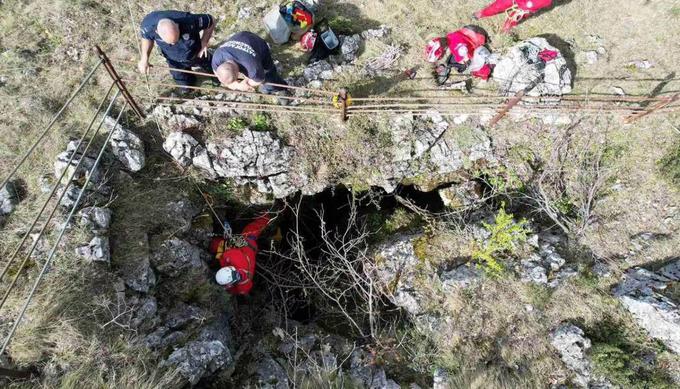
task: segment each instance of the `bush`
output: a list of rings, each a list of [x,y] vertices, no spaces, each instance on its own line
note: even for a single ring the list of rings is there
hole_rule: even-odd
[[[266,113],[262,113],[258,112],[258,113],[254,114],[251,121],[252,126],[255,131],[269,131],[271,128],[271,124],[270,117]]]
[[[515,222],[512,214],[506,213],[504,203],[496,216],[493,224],[483,223],[484,227],[490,234],[489,238],[484,242],[476,242],[475,248],[472,255],[473,259],[478,262],[488,275],[495,277],[500,276],[504,269],[503,265],[497,260],[501,257],[511,255],[516,252],[518,243],[526,242],[529,230],[526,227],[527,221],[523,219],[519,222]]]
[[[590,351],[590,355],[593,362],[595,372],[607,378],[614,384],[624,388],[643,389],[664,389],[674,387],[670,378],[657,364],[655,356],[663,350],[655,343],[649,343],[644,335],[636,333],[625,327],[623,323],[618,322],[610,318],[605,318],[586,333],[591,338],[593,346]]]
[[[244,129],[247,128],[248,124],[246,120],[244,118],[240,117],[234,117],[229,119],[227,123],[227,127],[230,131],[239,132]]]

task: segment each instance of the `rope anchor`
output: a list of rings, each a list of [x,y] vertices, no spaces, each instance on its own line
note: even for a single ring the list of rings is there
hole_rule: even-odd
[[[342,121],[347,121],[348,117],[347,112],[347,108],[352,105],[352,99],[350,95],[346,89],[341,89],[338,94],[333,97],[333,106],[338,109],[341,109],[341,115]]]

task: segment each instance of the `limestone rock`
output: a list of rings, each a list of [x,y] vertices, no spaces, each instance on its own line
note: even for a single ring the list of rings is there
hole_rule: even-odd
[[[418,277],[433,273],[421,267],[429,268],[428,262],[424,263],[417,258],[414,247],[414,242],[417,236],[407,235],[402,235],[378,247],[376,251],[376,264],[375,275],[384,287],[387,294],[394,304],[414,315],[422,313],[427,302],[426,297],[422,295],[420,290],[413,285]]]
[[[554,348],[557,350],[566,366],[575,373],[575,383],[584,388],[587,388],[589,383],[592,369],[591,364],[586,355],[591,346],[591,341],[583,335],[585,334],[580,328],[568,323],[564,323],[552,332],[550,336],[550,341]]]
[[[19,198],[16,185],[14,181],[9,181],[4,187],[0,188],[0,227],[4,222],[6,216],[10,214],[14,211],[15,207],[19,202]]]
[[[633,315],[640,326],[646,330],[650,336],[661,341],[673,352],[680,354],[680,310],[677,303],[661,293],[673,283],[677,285],[680,280],[680,259],[674,259],[656,272],[640,268],[631,269],[626,272],[621,283],[614,290],[614,294]]]
[[[232,357],[230,352],[222,342],[216,340],[214,341],[194,341],[190,342],[185,346],[174,351],[162,365],[176,367],[181,375],[192,385],[197,384],[205,375],[214,373],[220,368],[232,362]]]
[[[257,387],[273,389],[285,389],[289,388],[288,375],[283,367],[271,357],[267,357],[258,362],[256,367]]]
[[[186,167],[190,166],[192,162],[195,148],[200,144],[190,135],[182,132],[172,132],[166,139],[163,144],[163,149],[167,152],[177,161],[183,166]]]
[[[384,38],[390,34],[390,28],[385,25],[381,25],[376,29],[371,29],[364,31],[360,34],[362,38],[366,40],[373,39],[379,39]]]
[[[482,192],[481,184],[475,181],[468,181],[458,185],[454,185],[450,187],[438,190],[439,195],[446,207],[453,208],[459,208],[471,206],[481,200]]]
[[[145,257],[137,260],[130,264],[126,267],[123,278],[126,285],[133,290],[140,293],[148,293],[155,284],[157,280],[154,272],[150,265],[149,257]]]
[[[105,119],[105,124],[113,133],[110,140],[113,153],[125,168],[133,172],[137,172],[143,168],[145,164],[144,144],[138,136],[129,130],[125,129],[112,118],[108,116]]]
[[[90,184],[91,188],[104,184],[105,178],[104,174],[100,166],[94,167],[96,157],[90,154],[84,155],[80,149],[76,151],[77,142],[71,141],[68,145],[66,151],[58,155],[54,165],[54,172],[57,179],[61,177],[62,173],[66,172],[65,177],[67,179],[73,175],[74,182],[84,183],[88,176],[90,177]],[[72,155],[74,157],[69,164],[69,161]],[[80,161],[80,167],[78,165]]]
[[[202,259],[201,249],[192,245],[185,241],[175,238],[173,238],[164,242],[157,251],[153,253],[151,260],[157,270],[162,273],[175,277],[181,274],[186,270],[191,269],[202,269],[206,266]]]
[[[572,74],[567,66],[567,62],[558,49],[552,46],[543,38],[535,37],[512,47],[509,52],[498,61],[493,73],[493,79],[500,84],[501,90],[510,97],[520,91],[525,90],[528,96],[560,96],[571,92]],[[544,50],[550,50],[558,52],[558,57],[546,63],[539,59],[538,54]]]
[[[316,80],[327,80],[333,78],[333,67],[327,60],[322,60],[309,65],[303,71],[303,76],[306,81],[309,82]]]
[[[440,277],[444,291],[455,289],[466,288],[480,281],[483,273],[475,266],[464,264],[453,269],[442,273]]]
[[[291,167],[293,152],[291,148],[285,145],[274,133],[246,130],[240,135],[226,139],[218,143],[208,143],[207,148],[209,153],[212,157],[214,170],[219,177],[234,179],[237,185],[253,184],[258,191],[264,193],[272,193],[277,199],[293,194],[306,184],[307,178],[298,174],[292,174]]]
[[[361,42],[361,37],[357,34],[350,36],[340,36],[341,51],[343,59],[346,63],[351,63],[357,58],[358,52],[360,48]]]
[[[165,325],[171,329],[180,329],[184,327],[188,324],[193,321],[201,322],[206,319],[207,315],[203,310],[195,306],[188,305],[180,302],[171,309],[166,316]]]
[[[109,238],[104,236],[95,236],[87,245],[76,248],[75,253],[89,262],[100,262],[109,263],[111,258],[110,251]]]
[[[97,234],[105,234],[108,230],[110,226],[112,217],[112,212],[109,208],[95,207],[87,207],[79,210],[80,225]]]

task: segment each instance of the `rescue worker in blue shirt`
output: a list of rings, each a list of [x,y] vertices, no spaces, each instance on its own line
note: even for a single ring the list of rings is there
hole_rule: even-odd
[[[213,33],[215,25],[215,19],[210,14],[194,14],[178,11],[154,11],[147,15],[141,23],[141,58],[138,64],[138,70],[145,75],[149,68],[149,57],[155,42],[170,67],[189,71],[194,66],[200,67],[208,73],[212,73],[211,56],[208,50],[208,44]],[[170,73],[177,84],[183,86],[190,86],[196,83],[196,75],[171,70]]]

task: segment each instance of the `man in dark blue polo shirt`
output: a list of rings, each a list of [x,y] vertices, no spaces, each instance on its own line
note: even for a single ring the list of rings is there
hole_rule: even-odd
[[[149,57],[155,42],[170,67],[185,70],[190,70],[192,66],[199,66],[208,72],[213,72],[210,66],[211,60],[208,50],[208,44],[215,28],[215,19],[209,14],[194,14],[177,11],[154,11],[146,16],[141,23],[141,44],[142,48],[141,58],[138,64],[139,71],[146,75],[149,67]],[[171,71],[172,76],[177,84],[182,86],[193,85],[196,80],[195,75],[176,71]]]
[[[271,56],[271,52],[267,43],[261,38],[255,34],[243,31],[235,34],[214,52],[212,60],[212,68],[223,86],[231,90],[248,91],[253,91],[255,87],[259,87],[260,92],[269,94],[278,91],[282,91],[286,89],[271,84],[287,85],[278,73]],[[238,80],[239,73],[245,77],[242,81]]]

